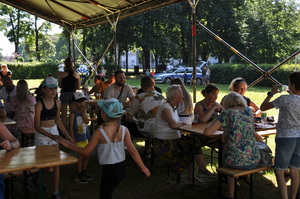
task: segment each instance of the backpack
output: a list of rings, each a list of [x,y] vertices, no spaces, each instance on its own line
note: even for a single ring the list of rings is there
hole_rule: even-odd
[[[269,147],[265,142],[256,142],[260,150],[261,160],[259,166],[266,167],[272,166],[272,151]]]

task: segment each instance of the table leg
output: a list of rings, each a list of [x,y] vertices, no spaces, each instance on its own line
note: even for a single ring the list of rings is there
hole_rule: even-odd
[[[218,146],[219,150],[218,155],[218,167],[222,167],[222,161],[223,161],[222,159],[223,155],[222,157],[223,152],[222,139],[219,139],[218,142]],[[222,181],[223,175],[220,173],[218,173],[218,193],[221,198],[222,196]]]
[[[39,189],[39,197],[40,199],[44,199],[45,197],[44,191],[43,180],[43,171],[44,173],[43,169],[39,169],[39,183],[38,181]]]
[[[23,182],[24,196],[25,199],[29,198],[28,183],[28,179],[27,170],[26,170],[24,171],[23,172]]]

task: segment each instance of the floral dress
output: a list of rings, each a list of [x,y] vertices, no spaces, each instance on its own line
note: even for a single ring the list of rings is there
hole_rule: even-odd
[[[252,110],[248,107],[244,109],[227,109],[221,113],[219,117],[219,121],[220,121],[224,130],[225,141],[224,142],[224,162],[226,166],[236,168],[254,165],[260,161],[260,152],[255,139],[255,131],[252,113]]]
[[[17,122],[17,124],[14,128],[13,130],[16,132],[17,131],[20,129],[29,128],[34,128],[34,117],[35,109],[34,109],[36,102],[35,98],[32,95],[28,94],[28,101],[24,103],[21,103],[17,101],[17,96],[16,96],[12,98],[12,102],[10,105],[10,109],[15,115],[13,119]]]

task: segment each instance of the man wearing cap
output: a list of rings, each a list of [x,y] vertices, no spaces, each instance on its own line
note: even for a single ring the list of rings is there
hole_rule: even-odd
[[[10,108],[9,104],[10,104],[12,98],[17,95],[16,87],[13,83],[12,79],[9,77],[7,77],[3,79],[3,86],[0,90],[0,99],[3,99],[6,113],[7,113],[7,117],[10,117]]]
[[[124,108],[128,108],[130,106],[130,102],[126,102],[128,97],[129,101],[132,101],[135,95],[131,87],[127,84],[126,83],[126,77],[124,71],[120,70],[115,72],[115,83],[114,83],[106,88],[104,92],[104,96],[103,97],[104,99],[115,98],[122,104]]]
[[[144,76],[141,80],[141,86],[144,92],[138,94],[133,100],[126,116],[127,125],[125,124],[129,130],[131,134],[136,137],[150,137],[151,132],[151,128],[154,124],[156,113],[160,106],[160,104],[165,100],[161,93],[157,92],[154,87],[154,83],[150,76]]]

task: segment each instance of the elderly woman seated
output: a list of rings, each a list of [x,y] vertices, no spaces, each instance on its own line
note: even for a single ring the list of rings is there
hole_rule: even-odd
[[[174,84],[166,89],[166,101],[161,104],[159,109],[156,115],[154,136],[155,140],[155,147],[158,154],[162,156],[167,163],[169,167],[174,173],[179,174],[188,168],[187,184],[192,184],[193,179],[192,168],[193,142],[193,138],[186,136],[181,136],[180,132],[175,129],[181,126],[185,125],[185,123],[179,121],[179,119],[176,108],[182,102],[183,98],[183,94],[180,85]],[[199,179],[195,177],[194,182],[196,184],[201,184],[204,182]]]

